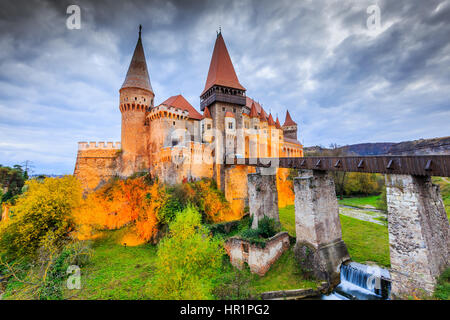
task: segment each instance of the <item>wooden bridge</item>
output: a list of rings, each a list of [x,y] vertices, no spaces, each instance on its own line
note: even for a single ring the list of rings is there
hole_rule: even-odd
[[[273,166],[283,168],[334,171],[356,172],[369,173],[394,174],[402,174],[422,176],[433,176],[450,177],[450,155],[418,155],[416,156],[354,156],[332,157],[307,157],[285,158],[260,158],[234,159],[234,164],[244,164],[252,166],[265,167]]]
[[[432,185],[431,176],[450,177],[450,155],[419,155],[417,156],[357,156],[335,157],[273,158],[243,158],[227,159],[226,164],[257,166],[257,173],[247,174],[249,208],[255,227],[263,216],[267,216],[279,220],[276,175],[276,168],[286,168],[301,169],[299,177],[294,178],[296,241],[295,253],[301,265],[306,269],[313,270],[316,276],[326,280],[332,285],[339,281],[339,266],[350,259],[346,246],[342,239],[342,232],[339,217],[339,208],[335,192],[334,180],[328,172],[337,171],[386,174],[386,189],[392,285],[392,295],[397,296],[425,293],[431,294],[435,287],[437,277],[449,266],[450,248],[450,231],[449,224],[438,185]]]

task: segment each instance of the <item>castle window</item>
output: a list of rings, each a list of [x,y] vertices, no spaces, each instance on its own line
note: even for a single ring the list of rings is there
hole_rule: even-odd
[[[229,129],[233,129],[233,124],[234,123],[230,122],[229,121],[228,126]]]
[[[211,128],[211,124],[208,124],[207,127],[208,130],[212,129]]]
[[[225,111],[225,107],[224,108],[223,106],[222,111]]]
[[[249,123],[247,122],[245,122],[245,128],[248,129],[249,129]]]
[[[173,125],[175,126],[175,121],[173,121]]]
[[[233,108],[233,112],[236,113],[236,108]]]
[[[255,125],[254,128],[256,131],[258,128],[258,126]]]
[[[135,101],[137,101],[137,97],[135,97]]]

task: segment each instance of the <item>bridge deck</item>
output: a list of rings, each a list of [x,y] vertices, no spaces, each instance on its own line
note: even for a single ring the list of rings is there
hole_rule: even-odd
[[[244,164],[252,166],[267,167],[272,164],[277,167],[286,168],[352,172],[378,173],[387,174],[403,174],[425,176],[435,176],[450,177],[450,155],[418,155],[416,156],[356,156],[334,157],[308,157],[286,158],[265,158],[261,159],[249,158],[234,159],[231,164]]]

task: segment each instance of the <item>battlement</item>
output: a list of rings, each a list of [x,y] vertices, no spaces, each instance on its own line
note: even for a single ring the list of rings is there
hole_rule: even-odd
[[[148,116],[151,120],[153,120],[157,118],[165,117],[175,119],[188,119],[189,117],[189,113],[187,110],[183,110],[172,106],[168,106],[161,104],[151,110]]]
[[[120,150],[121,148],[121,142],[107,142],[101,141],[103,142],[78,142],[78,150],[86,150],[103,149]]]

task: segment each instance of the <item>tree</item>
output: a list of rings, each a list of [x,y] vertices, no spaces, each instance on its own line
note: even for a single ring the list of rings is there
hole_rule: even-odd
[[[80,204],[82,196],[82,190],[79,182],[74,176],[66,176],[62,178],[48,178],[41,182],[34,180],[27,181],[28,191],[18,198],[15,205],[10,208],[10,219],[0,223],[0,248],[4,249],[9,256],[24,256],[28,255],[33,256],[40,247],[50,239],[57,245],[67,239],[74,226],[72,215],[72,210]]]
[[[21,194],[26,178],[22,169],[21,165],[14,165],[13,168],[9,167],[0,166],[0,185],[2,189],[2,195],[1,202],[5,202],[13,200],[17,195]]]
[[[177,214],[175,220],[169,224],[170,234],[160,242],[157,255],[155,276],[151,282],[149,290],[155,299],[211,299],[214,285],[214,279],[218,277],[223,254],[223,249],[219,240],[214,238],[209,234],[208,229],[201,225],[201,216],[199,212],[191,206],[189,206],[181,212]]]

